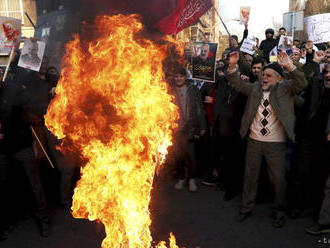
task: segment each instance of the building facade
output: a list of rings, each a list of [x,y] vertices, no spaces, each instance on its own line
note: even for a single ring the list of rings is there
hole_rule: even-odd
[[[290,13],[292,11],[298,12],[296,11],[303,11],[304,13],[304,17],[306,17],[314,15],[326,13],[330,13],[330,1],[328,0],[290,0],[289,9]],[[301,40],[305,40],[307,39],[307,35],[305,31],[305,30],[301,31],[296,31],[295,33],[295,37]]]
[[[36,6],[36,1],[34,0],[0,0],[0,16],[4,16],[11,17],[22,20],[22,37],[33,37],[34,33],[34,28],[33,26],[27,17],[25,13],[27,13],[30,17],[31,20],[35,25],[37,17]]]
[[[215,1],[215,5],[209,10],[199,19],[197,23],[193,25],[188,27],[177,34],[177,39],[182,40],[185,44],[185,53],[189,56],[191,52],[191,49],[193,42],[198,42],[205,41],[217,43],[219,44],[218,49],[217,57],[220,58],[222,53],[228,46],[228,35],[223,35],[220,31],[220,25],[221,25],[219,17],[218,18],[217,11],[219,14],[219,5],[218,1]]]

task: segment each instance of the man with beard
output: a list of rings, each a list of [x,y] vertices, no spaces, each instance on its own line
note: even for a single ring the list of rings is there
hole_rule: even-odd
[[[249,79],[250,82],[253,83],[257,81],[260,81],[263,67],[265,66],[264,60],[260,58],[256,58],[252,61],[251,68],[251,73]]]
[[[232,53],[231,55],[227,78],[231,86],[236,90],[248,96],[248,98],[244,114],[242,118],[240,132],[242,139],[249,133],[247,148],[245,174],[242,199],[242,202],[237,219],[240,223],[251,215],[256,198],[259,174],[263,157],[265,158],[271,183],[274,188],[275,196],[273,218],[272,226],[280,228],[284,225],[286,220],[284,212],[286,194],[286,182],[285,178],[286,170],[286,138],[294,140],[294,126],[295,118],[292,103],[294,96],[300,92],[307,84],[303,73],[296,69],[292,62],[287,54],[282,52],[278,54],[278,63],[269,64],[263,68],[263,75],[262,82],[251,83],[240,80],[237,70],[238,54]],[[282,81],[283,73],[282,65],[290,73],[291,81]]]
[[[193,75],[198,78],[207,80],[211,81],[214,76],[214,69],[215,65],[214,54],[210,52],[210,45],[206,43],[202,45],[200,55],[196,57],[193,58]]]

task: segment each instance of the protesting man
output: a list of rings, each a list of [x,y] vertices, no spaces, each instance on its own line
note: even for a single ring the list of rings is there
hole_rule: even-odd
[[[286,167],[286,138],[294,139],[294,113],[292,105],[293,97],[303,89],[307,84],[303,73],[297,70],[286,53],[280,53],[278,56],[278,63],[273,63],[268,65],[263,68],[263,78],[261,83],[257,82],[253,84],[240,80],[237,70],[238,54],[232,52],[227,77],[230,85],[240,92],[248,96],[245,112],[242,118],[240,133],[243,139],[250,130],[247,148],[245,174],[242,201],[237,221],[241,222],[251,215],[256,197],[259,174],[263,156],[266,159],[269,176],[275,191],[275,196],[273,222],[273,227],[282,227],[285,223],[285,216],[283,210],[285,203],[285,197],[286,183],[285,179]],[[282,81],[283,73],[282,65],[289,72],[292,79],[291,81]]]
[[[182,189],[185,183],[185,179],[188,178],[189,187],[189,191],[197,191],[198,189],[195,178],[196,176],[196,162],[194,140],[205,134],[206,130],[206,123],[204,110],[200,94],[198,88],[186,81],[186,68],[179,68],[174,75],[174,84],[173,91],[180,113],[179,128],[175,135],[174,141],[173,152],[174,152],[173,156],[178,173],[179,180],[175,185],[175,189]],[[185,168],[187,171],[187,177],[185,174]]]
[[[269,63],[269,54],[272,49],[276,46],[277,46],[277,40],[274,39],[274,30],[270,28],[268,30],[267,28],[265,32],[266,38],[266,39],[262,41],[260,45],[259,50],[262,51],[262,57],[265,58]]]

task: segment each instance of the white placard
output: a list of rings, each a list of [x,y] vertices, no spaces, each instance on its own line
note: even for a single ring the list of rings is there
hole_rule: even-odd
[[[251,55],[254,55],[255,51],[253,48],[254,48],[255,45],[256,47],[256,37],[254,36],[250,36],[250,35],[245,39],[244,40],[240,48],[240,51],[247,53]]]
[[[316,44],[330,41],[330,13],[325,13],[327,14],[323,14],[315,15],[304,18],[304,21],[309,40],[312,40],[314,44]]]
[[[19,61],[18,66],[35,71],[39,71],[42,61],[44,55],[45,47],[45,42],[40,41],[36,41],[34,42],[29,39],[28,39],[24,42],[24,46]]]
[[[9,54],[12,48],[14,48],[19,44],[21,36],[21,20],[13,18],[0,16],[0,54]]]

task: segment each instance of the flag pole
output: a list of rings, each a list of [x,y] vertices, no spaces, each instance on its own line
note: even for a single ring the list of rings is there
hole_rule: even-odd
[[[218,11],[215,7],[214,5],[213,7],[214,9],[219,18],[223,25],[228,35],[229,37],[230,35],[230,33],[227,27],[221,17]]]
[[[35,30],[36,28],[36,27],[32,20],[31,19],[27,12],[25,12],[25,14],[28,19],[30,23],[33,27]]]

